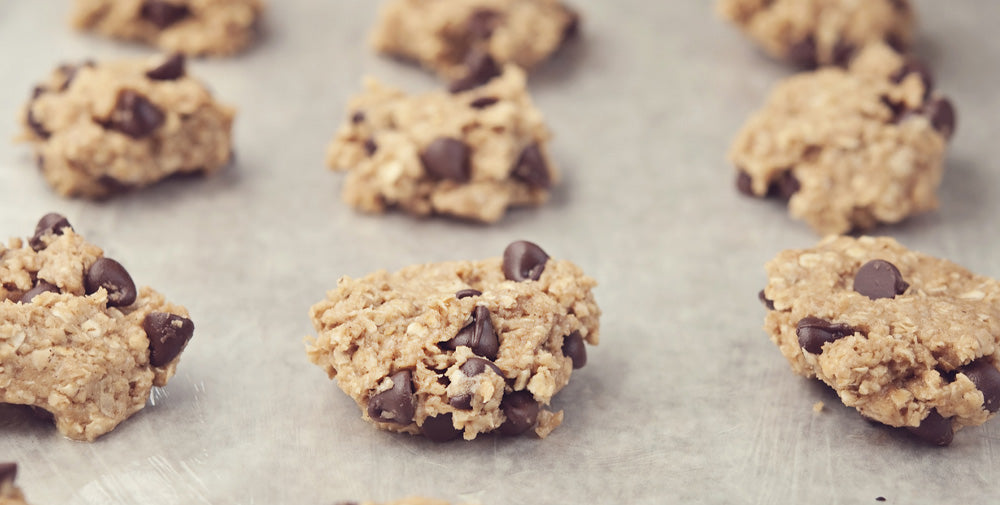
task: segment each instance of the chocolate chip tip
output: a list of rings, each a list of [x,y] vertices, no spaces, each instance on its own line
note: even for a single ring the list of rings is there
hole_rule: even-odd
[[[520,240],[508,245],[503,254],[503,271],[506,279],[518,282],[539,280],[550,257],[543,249],[536,244],[528,241]]]

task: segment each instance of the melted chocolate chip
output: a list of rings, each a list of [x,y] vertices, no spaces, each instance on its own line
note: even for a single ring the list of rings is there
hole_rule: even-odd
[[[97,260],[86,273],[84,280],[85,289],[87,294],[93,294],[103,287],[107,292],[107,305],[114,307],[128,306],[135,302],[137,295],[136,287],[131,277],[122,265],[113,259],[104,257]]]
[[[7,483],[13,483],[16,478],[17,472],[17,464],[13,462],[0,462],[0,484]]]
[[[903,280],[897,267],[888,261],[880,260],[873,260],[864,264],[858,271],[854,280],[854,291],[866,296],[872,300],[883,298],[893,299],[897,295],[902,295],[910,285]]]
[[[970,379],[982,393],[984,397],[984,408],[990,412],[997,412],[1000,408],[1000,372],[986,359],[980,359],[958,369],[958,372],[962,373]]]
[[[790,46],[785,57],[794,65],[807,69],[812,69],[816,68],[818,64],[817,55],[817,46],[814,38],[810,35]]]
[[[366,119],[366,114],[362,111],[355,111],[351,116],[350,120],[351,120],[352,124],[358,124],[364,122]]]
[[[454,350],[461,346],[468,346],[475,354],[492,360],[496,358],[499,348],[499,342],[497,334],[492,323],[489,310],[483,306],[476,306],[472,314],[473,321],[461,329],[455,337],[441,346],[447,349]]]
[[[466,25],[466,31],[472,38],[482,40],[489,39],[498,25],[501,19],[501,13],[491,9],[480,8],[473,11],[467,20]]]
[[[531,393],[527,391],[515,391],[504,396],[501,402],[501,407],[506,419],[499,429],[500,433],[504,435],[513,436],[520,435],[535,426],[540,409],[539,403],[534,399]]]
[[[174,53],[167,58],[164,63],[146,72],[146,76],[152,80],[167,81],[172,81],[180,78],[185,75],[185,58],[183,54],[178,53]]]
[[[140,11],[140,16],[159,28],[164,29],[186,18],[192,14],[186,5],[179,5],[164,1],[158,0],[146,0],[143,4]]]
[[[152,366],[157,367],[165,366],[180,354],[193,336],[194,324],[190,319],[173,314],[158,312],[150,312],[143,321],[143,327],[149,341],[149,359]]]
[[[515,178],[525,182],[529,185],[536,188],[548,188],[551,184],[550,174],[546,162],[539,147],[535,142],[523,149],[512,171],[512,176]]]
[[[465,62],[466,74],[462,77],[452,82],[449,88],[450,92],[455,93],[469,90],[485,84],[502,73],[501,67],[487,52],[479,50],[472,50],[468,55]]]
[[[776,198],[787,201],[796,193],[801,189],[800,183],[790,169],[782,172],[774,179],[769,184],[767,196],[771,198]]]
[[[440,415],[426,418],[421,426],[421,430],[424,436],[433,441],[439,443],[454,440],[462,436],[462,431],[453,427],[453,417],[451,413],[447,413]]]
[[[434,178],[453,180],[459,182],[468,182],[471,174],[471,168],[470,164],[471,150],[465,143],[457,139],[446,137],[440,137],[431,142],[420,156],[421,161],[426,172]]]
[[[845,324],[835,324],[819,318],[813,317],[805,317],[798,322],[796,331],[800,347],[805,351],[814,354],[818,354],[822,353],[822,346],[826,343],[835,341],[854,334],[856,330]]]
[[[460,367],[461,372],[468,377],[474,377],[483,373],[488,369],[503,377],[503,374],[499,367],[489,360],[474,357],[470,357]]]
[[[475,99],[469,103],[469,106],[476,109],[483,109],[491,106],[499,102],[499,99],[495,97],[480,97]]]
[[[462,299],[468,297],[482,296],[482,292],[474,289],[465,289],[458,291],[455,295],[457,299]]]
[[[850,63],[856,52],[856,46],[855,46],[849,42],[842,40],[838,40],[834,46],[832,52],[832,63],[835,65],[846,68]]]
[[[377,143],[371,138],[369,138],[364,141],[363,146],[367,155],[370,156],[374,155],[378,148]]]
[[[887,45],[899,54],[903,54],[907,52],[908,47],[908,43],[900,34],[894,33],[890,33],[885,37],[885,41]]]
[[[929,96],[934,87],[934,82],[933,75],[929,68],[921,62],[916,60],[908,60],[890,79],[895,83],[900,83],[904,80],[911,74],[917,74],[921,80],[924,88],[924,97]]]
[[[142,139],[152,134],[165,120],[165,114],[155,105],[142,95],[130,90],[124,90],[119,93],[115,106],[108,119],[102,124],[105,128],[120,132],[134,139]]]
[[[42,293],[60,293],[61,291],[57,286],[43,280],[39,279],[35,286],[31,289],[23,294],[18,302],[24,304],[31,303],[36,296]]]
[[[758,294],[758,297],[762,304],[769,310],[775,310],[774,302],[766,297],[765,290],[761,289]]]
[[[506,279],[519,282],[531,280],[538,280],[542,274],[549,256],[536,244],[526,241],[516,241],[507,246],[503,255],[503,269]]]
[[[56,213],[49,213],[42,217],[37,224],[35,230],[33,237],[29,240],[29,244],[34,251],[40,251],[47,246],[41,238],[49,234],[62,235],[66,227],[72,229],[72,227],[66,218],[60,214]]]
[[[752,197],[757,196],[753,193],[752,184],[752,178],[747,172],[740,170],[737,175],[736,186],[739,192],[744,195]]]
[[[412,422],[416,409],[416,404],[413,393],[412,374],[409,370],[403,370],[390,375],[393,384],[392,388],[371,397],[368,403],[368,415],[377,422],[389,422],[402,425],[406,425]]]
[[[574,369],[579,369],[586,365],[587,361],[587,353],[584,340],[578,331],[575,331],[565,337],[561,349],[563,354],[571,359]]]
[[[934,408],[918,427],[908,427],[907,430],[921,440],[940,446],[945,446],[950,445],[953,440],[954,433],[951,421],[941,416]]]
[[[956,126],[956,112],[950,100],[943,98],[936,98],[929,102],[925,107],[925,111],[934,129],[938,131],[947,140],[953,136]]]

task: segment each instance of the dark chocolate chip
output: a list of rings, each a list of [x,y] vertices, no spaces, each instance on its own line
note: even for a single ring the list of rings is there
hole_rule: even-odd
[[[29,104],[26,116],[26,122],[28,126],[36,136],[44,140],[50,138],[51,134],[35,117],[32,108],[33,104]]]
[[[506,419],[499,429],[500,433],[504,435],[513,436],[520,435],[535,426],[540,409],[539,404],[534,399],[531,393],[527,391],[516,391],[506,394],[501,402],[501,407]]]
[[[457,299],[462,299],[468,297],[482,296],[482,292],[474,289],[465,289],[458,291],[455,295]]]
[[[501,14],[495,10],[483,8],[480,8],[473,11],[467,20],[466,25],[466,31],[472,38],[483,40],[490,38],[500,21]]]
[[[191,15],[190,9],[186,6],[159,0],[146,0],[143,4],[140,11],[141,17],[145,19],[159,28],[164,29],[178,22]]]
[[[465,62],[466,74],[462,77],[452,82],[449,88],[450,92],[455,93],[469,90],[485,84],[502,73],[501,67],[487,52],[479,50],[472,50],[467,56]]]
[[[881,103],[889,109],[892,117],[891,122],[894,123],[898,123],[902,121],[907,112],[905,104],[895,102],[886,96],[881,96],[880,99]]]
[[[44,86],[38,85],[40,86],[35,86],[32,93],[32,100],[37,99],[48,91],[48,89]]]
[[[764,305],[768,310],[775,310],[774,302],[766,297],[765,290],[759,290],[758,297],[759,299]]]
[[[107,291],[108,300],[107,305],[117,307],[130,305],[135,302],[137,294],[134,282],[123,266],[115,260],[105,257],[97,260],[86,273],[84,281],[86,293],[91,295],[103,287]]]
[[[42,293],[60,293],[61,291],[57,286],[43,280],[38,280],[35,286],[21,296],[19,303],[25,304],[29,303],[38,295]]]
[[[473,321],[461,329],[454,338],[443,344],[444,348],[454,350],[461,346],[467,346],[477,355],[491,360],[496,359],[499,348],[499,340],[491,319],[489,310],[483,306],[476,306],[472,314]]]
[[[527,183],[529,185],[536,188],[548,188],[551,184],[550,174],[546,162],[539,147],[535,142],[523,149],[512,171],[512,176]]]
[[[190,319],[173,314],[158,312],[150,312],[143,321],[143,327],[149,341],[149,359],[152,366],[159,367],[166,365],[179,355],[193,336],[194,324]]]
[[[822,353],[822,347],[825,343],[832,342],[837,340],[854,334],[856,330],[845,324],[835,324],[819,318],[813,317],[805,317],[798,322],[796,332],[800,346],[803,350],[812,354],[818,354]]]
[[[564,341],[561,349],[563,354],[571,359],[574,369],[579,369],[586,365],[587,361],[587,353],[584,340],[578,331],[575,331],[564,337]]]
[[[906,53],[909,45],[906,41],[901,35],[894,33],[890,33],[885,37],[885,41],[887,45],[895,51],[900,54]]]
[[[1000,408],[1000,372],[986,359],[980,359],[958,369],[958,372],[965,374],[976,386],[982,393],[984,397],[984,408],[990,412],[997,412]]]
[[[457,396],[449,398],[449,404],[453,407],[460,410],[472,410],[472,402],[473,396],[471,393],[467,393]]]
[[[402,425],[406,425],[412,422],[416,409],[416,403],[414,398],[411,371],[403,370],[390,375],[393,384],[392,388],[371,397],[368,403],[368,415],[374,420],[380,422],[389,422]]]
[[[924,89],[924,97],[929,96],[934,87],[934,81],[932,73],[928,67],[920,61],[914,60],[908,60],[891,78],[894,83],[900,83],[911,74],[917,74],[923,83]]]
[[[468,377],[474,377],[485,372],[488,369],[493,371],[499,376],[503,377],[503,374],[499,367],[489,360],[475,357],[470,357],[460,367],[461,372]]]
[[[119,94],[114,108],[107,121],[103,123],[105,128],[118,131],[135,139],[141,139],[150,135],[165,121],[165,115],[159,108],[142,95],[130,90],[123,90]]]
[[[67,64],[61,65],[58,69],[63,75],[64,79],[59,89],[60,92],[67,90],[75,79],[79,70],[86,67],[91,68],[97,65],[92,60],[88,60],[79,65]]]
[[[770,182],[767,195],[768,197],[781,199],[787,201],[796,193],[800,190],[801,186],[799,182],[790,169],[779,173],[777,177]]]
[[[563,44],[574,38],[579,34],[580,16],[576,11],[567,7],[565,8],[568,18],[567,23],[563,28],[561,44]]]
[[[369,138],[364,141],[363,146],[367,155],[372,156],[377,151],[378,147],[376,143],[372,138]]]
[[[950,445],[953,440],[954,433],[951,421],[941,416],[934,408],[918,427],[908,427],[907,430],[921,440],[940,446],[945,446]]]
[[[430,143],[420,156],[421,161],[427,173],[433,177],[440,179],[447,179],[462,182],[469,182],[471,171],[470,161],[471,150],[465,143],[457,139],[446,137],[439,137]]]
[[[13,483],[16,478],[17,472],[17,464],[13,462],[0,462],[0,484],[7,483]]]
[[[499,99],[495,97],[486,96],[488,97],[481,97],[477,98],[470,102],[469,106],[476,109],[483,109],[491,106],[498,103]]]
[[[848,67],[856,52],[856,46],[843,40],[838,40],[834,46],[832,52],[832,60],[833,64],[842,67]]]
[[[878,497],[877,496],[875,500],[879,502],[885,502],[886,500],[886,498],[881,496]]]
[[[858,293],[866,296],[872,300],[883,298],[893,299],[898,295],[902,295],[910,285],[904,279],[896,266],[886,260],[873,260],[862,265],[855,276],[853,289]]]
[[[153,69],[146,72],[146,76],[152,80],[167,81],[172,81],[180,78],[185,75],[185,58],[183,54],[179,53],[174,53],[167,58],[164,63]]]
[[[435,442],[446,442],[462,437],[462,431],[453,427],[453,417],[451,413],[447,413],[440,415],[426,418],[421,426],[421,430],[424,436]]]
[[[29,244],[35,252],[45,248],[46,244],[41,238],[49,234],[62,235],[65,228],[73,229],[65,216],[57,213],[48,213],[40,219],[36,226],[34,236],[29,240]]]
[[[910,8],[909,4],[908,4],[907,0],[889,0],[890,4],[892,5],[895,10],[901,13],[905,13],[909,12]]]
[[[950,100],[943,98],[935,98],[926,105],[926,113],[934,129],[938,131],[947,140],[951,138],[956,128],[956,112]]]
[[[351,122],[354,124],[358,124],[365,121],[367,115],[362,111],[355,111],[351,116]]]
[[[542,274],[549,256],[536,244],[526,241],[516,241],[507,246],[503,255],[503,269],[506,279],[520,282],[530,280],[538,280]]]
[[[794,65],[807,69],[811,69],[816,68],[818,64],[817,55],[817,48],[815,40],[811,34],[805,38],[791,45],[787,51],[786,58]]]
[[[739,192],[747,196],[757,196],[753,193],[752,184],[752,178],[747,172],[740,170],[738,173],[736,181],[736,186]]]

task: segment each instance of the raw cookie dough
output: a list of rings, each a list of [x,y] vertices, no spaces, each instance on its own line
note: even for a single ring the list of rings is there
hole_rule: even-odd
[[[564,413],[547,410],[552,397],[568,383],[573,368],[581,368],[586,362],[585,343],[597,345],[600,312],[590,291],[597,284],[570,261],[550,259],[537,245],[521,241],[509,245],[502,258],[415,265],[394,273],[379,271],[356,281],[347,277],[309,312],[319,336],[307,343],[308,358],[337,380],[338,386],[357,402],[365,418],[385,430],[424,435],[437,442],[463,437],[470,441],[480,434],[494,431],[513,436],[532,430],[543,438],[560,424]]]
[[[8,462],[0,462],[0,505],[27,505],[24,498],[23,494],[15,484],[17,472],[17,467],[16,463]]]
[[[547,58],[578,32],[579,14],[557,0],[392,0],[382,7],[379,20],[372,35],[372,43],[377,51],[415,60],[448,79],[459,79],[481,64],[484,58],[501,65],[510,63],[529,69]]]
[[[195,330],[184,307],[166,302],[163,296],[146,286],[138,290],[122,264],[103,255],[103,251],[76,234],[64,216],[49,213],[38,224],[35,235],[27,241],[12,238],[7,248],[0,244],[0,403],[31,405],[51,413],[60,432],[71,439],[93,441],[144,407],[153,385],[161,387],[174,375],[181,353]]]
[[[738,170],[737,188],[745,194],[758,197],[769,196],[787,200],[791,216],[805,221],[822,235],[869,229],[880,223],[894,223],[917,213],[938,207],[936,192],[942,176],[945,149],[956,125],[955,112],[949,100],[934,91],[931,75],[922,64],[904,59],[886,45],[874,45],[862,52],[847,71],[834,66],[794,76],[777,85],[764,108],[750,118],[731,147],[729,158]]]
[[[23,134],[21,138],[34,146],[41,171],[58,194],[102,199],[122,190],[146,186],[171,176],[214,173],[226,165],[231,157],[231,132],[234,110],[215,101],[203,84],[186,74],[184,57],[176,54],[171,57],[59,66],[45,82],[35,88],[32,98],[22,113]]]
[[[257,25],[263,9],[263,3],[259,0],[76,0],[71,22],[77,29],[94,32],[107,37],[142,42],[169,51],[174,51],[190,55],[224,56],[240,52],[250,45],[257,33]]]
[[[890,238],[827,237],[812,249],[784,251],[766,265],[768,284],[759,296],[769,309],[764,327],[797,374],[822,380],[836,391],[845,405],[856,408],[864,417],[895,427],[909,427],[918,437],[942,446],[951,443],[954,430],[982,424],[1000,409],[1000,282],[974,274],[953,263],[908,250]]]
[[[911,45],[915,20],[914,11],[909,0],[720,0],[717,5],[717,10],[721,16],[732,22],[758,43],[772,56],[806,68],[813,68],[819,65],[847,65],[856,52],[870,43],[885,42],[903,53]]]
[[[550,186],[558,181],[558,173],[548,154],[546,145],[550,134],[525,89],[525,74],[519,69],[509,65],[502,75],[479,87],[459,93],[434,92],[412,97],[368,78],[365,92],[351,101],[347,120],[336,135],[328,151],[327,160],[332,169],[349,171],[343,190],[343,198],[348,204],[368,212],[381,212],[390,207],[398,207],[414,215],[443,214],[485,222],[498,221],[510,206],[539,205],[548,199]]]

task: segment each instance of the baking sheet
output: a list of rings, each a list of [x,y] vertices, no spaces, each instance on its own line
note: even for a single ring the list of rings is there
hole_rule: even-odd
[[[19,483],[33,504],[221,504],[324,503],[421,495],[488,505],[515,503],[876,503],[980,503],[999,495],[1000,421],[962,431],[947,449],[930,448],[864,421],[822,385],[796,377],[760,328],[764,313],[755,295],[765,281],[762,264],[783,248],[811,246],[818,238],[802,223],[790,220],[781,206],[739,197],[723,155],[734,133],[788,69],[765,58],[732,28],[713,18],[709,1],[572,0],[585,15],[584,38],[531,76],[532,92],[556,136],[551,147],[566,176],[547,207],[512,212],[499,224],[487,227],[449,220],[359,215],[338,200],[342,176],[324,169],[324,148],[345,114],[344,105],[367,73],[412,91],[432,89],[435,79],[420,69],[377,57],[364,44],[377,4],[369,1],[286,0],[270,2],[264,40],[243,58],[194,61],[189,68],[238,109],[235,164],[211,179],[177,180],[101,203],[59,198],[42,182],[27,146],[0,143],[0,236],[29,235],[42,213],[59,210],[85,236],[124,263],[139,284],[150,285],[189,308],[198,330],[169,386],[156,392],[147,408],[93,444],[70,441],[18,409],[0,405],[0,459],[20,462]],[[359,410],[304,355],[302,339],[312,331],[306,312],[339,278],[423,262],[496,256],[515,238],[537,241],[554,257],[571,259],[600,282],[596,296],[602,308],[602,343],[554,403],[566,412],[565,423],[546,440],[493,438],[445,444],[377,431],[361,420]],[[996,119],[1000,114],[1000,39],[993,36],[1000,3],[987,0],[921,1],[919,51],[935,69],[940,89],[951,95],[959,111],[959,129],[949,152],[939,211],[879,230],[918,250],[951,259],[979,273],[1000,277],[996,217],[1000,212]],[[152,54],[150,49],[75,34],[67,28],[68,1],[0,1],[0,139],[16,135],[15,115],[36,82],[60,62]]]

